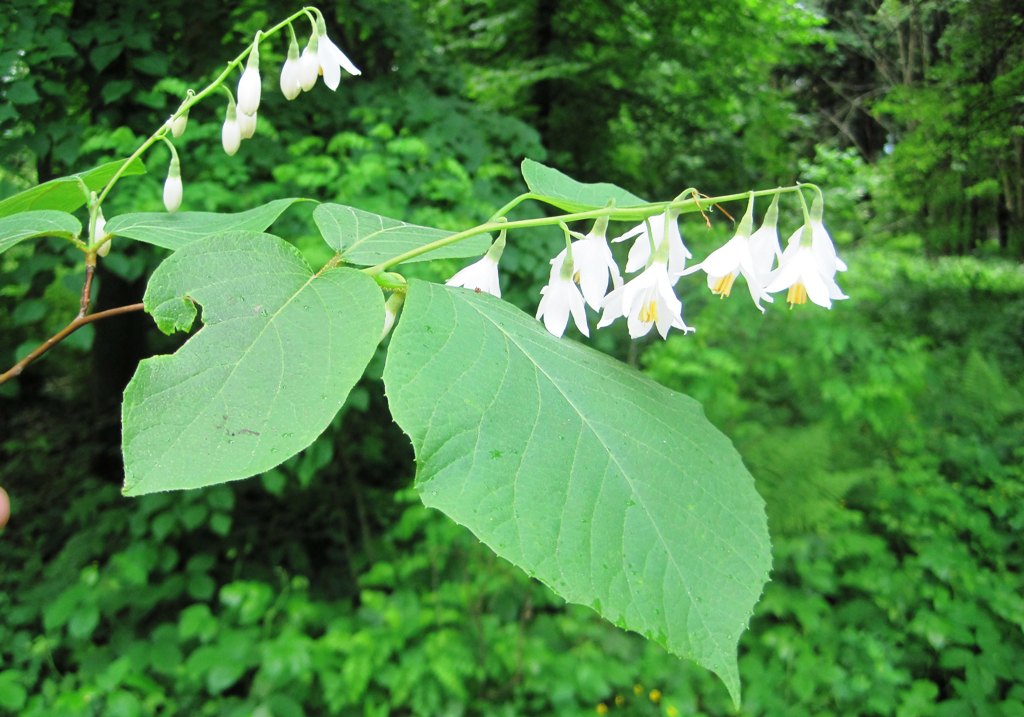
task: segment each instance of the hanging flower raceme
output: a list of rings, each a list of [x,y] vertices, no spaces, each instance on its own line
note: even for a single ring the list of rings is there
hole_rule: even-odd
[[[737,229],[736,235],[724,245],[710,254],[698,267],[707,273],[708,286],[712,293],[724,297],[729,296],[737,275],[743,275],[752,299],[762,313],[766,310],[761,304],[762,300],[773,302],[772,297],[764,290],[774,258],[771,245],[771,237],[774,232],[774,252],[778,255],[778,242],[775,227],[777,219],[777,193],[761,228],[758,232],[756,244],[752,235],[754,198],[752,193],[748,201],[747,209]],[[758,255],[755,260],[755,249]]]
[[[498,263],[505,246],[505,231],[502,231],[484,256],[478,261],[464,268],[451,277],[446,283],[449,286],[462,287],[480,292],[488,293],[500,298],[501,294],[498,278]]]
[[[570,256],[564,250],[551,261],[551,269],[548,284],[541,289],[541,298],[536,316],[539,321],[542,317],[546,329],[556,337],[561,337],[564,333],[570,314],[579,331],[584,335],[589,337],[589,329],[587,324],[584,299],[574,279],[577,270],[575,265],[576,251],[582,242],[577,242],[572,247]]]
[[[662,214],[648,219],[613,240],[615,242],[621,242],[631,239],[635,239],[627,258],[626,272],[631,273],[647,266],[650,260],[653,247],[660,247],[667,240],[668,257],[667,262],[668,272],[673,284],[685,273],[685,263],[692,255],[685,245],[678,227],[679,210],[669,209]]]
[[[635,339],[646,335],[654,325],[662,338],[666,338],[670,328],[674,327],[688,333],[695,330],[685,324],[682,318],[682,304],[675,294],[673,285],[678,277],[672,277],[669,267],[670,240],[663,240],[656,250],[652,261],[642,273],[625,284],[609,293],[604,300],[604,312],[597,328],[603,328],[622,316],[626,316],[630,336]]]
[[[779,266],[772,274],[765,291],[772,293],[787,289],[787,302],[792,306],[805,303],[809,299],[815,304],[830,309],[832,301],[848,298],[837,285],[834,278],[837,271],[845,271],[847,266],[837,255],[832,241],[822,222],[823,201],[819,190],[808,215],[805,207],[805,224],[792,234],[780,259]]]

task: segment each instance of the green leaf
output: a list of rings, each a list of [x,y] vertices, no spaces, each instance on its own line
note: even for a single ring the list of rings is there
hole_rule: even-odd
[[[413,280],[388,352],[384,379],[393,417],[413,441],[417,462],[416,486],[424,503],[467,527],[493,550],[570,601],[587,605],[615,624],[640,633],[718,673],[737,702],[740,684],[735,651],[770,570],[770,546],[763,502],[732,444],[707,421],[698,403],[585,346],[550,336],[539,323],[504,301],[470,291]]]
[[[327,244],[340,253],[343,261],[351,264],[371,266],[453,234],[452,232],[430,227],[418,226],[351,207],[337,204],[321,204],[313,213],[314,220]],[[426,261],[441,258],[462,258],[479,256],[486,252],[491,242],[490,235],[478,235],[408,260],[408,262]]]
[[[58,211],[45,210],[24,212],[13,216],[0,218],[0,254],[24,240],[44,236],[55,236],[67,238],[76,238],[80,235],[82,228],[80,222],[73,215]]]
[[[107,233],[151,244],[175,251],[202,238],[226,232],[243,230],[261,232],[268,228],[291,205],[300,201],[312,201],[298,198],[287,198],[273,201],[240,213],[186,212],[169,213],[163,212],[131,213],[110,218],[104,228]]]
[[[0,201],[0,218],[31,210],[58,210],[71,212],[86,204],[88,200],[88,191],[100,191],[127,160],[117,160],[84,172],[52,180],[36,186]],[[127,168],[122,176],[140,175],[146,171],[142,161],[136,158]]]
[[[613,199],[617,208],[624,208],[649,204],[647,200],[642,199],[624,189],[609,183],[583,183],[569,177],[560,171],[527,158],[521,164],[521,173],[531,192],[546,197],[555,206],[567,212],[580,212],[603,208]],[[646,214],[637,212],[636,217],[640,221]]]
[[[374,353],[384,321],[383,296],[371,277],[350,268],[329,268],[313,274],[294,246],[276,237],[255,232],[235,232],[192,242],[163,262],[153,274],[144,297],[145,307],[163,331],[189,330],[196,315],[196,303],[202,305],[204,327],[174,353],[144,360],[126,389],[122,409],[126,496],[197,487],[248,477],[273,467],[309,445],[329,424]]]

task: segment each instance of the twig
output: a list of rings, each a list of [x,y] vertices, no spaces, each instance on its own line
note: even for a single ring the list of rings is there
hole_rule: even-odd
[[[138,303],[119,307],[83,316],[78,316],[63,329],[59,332],[45,341],[5,372],[0,375],[0,384],[21,374],[24,369],[76,330],[92,322],[118,315],[143,310],[144,304]],[[87,283],[91,278],[91,273],[87,273]]]
[[[86,317],[91,299],[91,286],[95,270],[95,263],[86,262],[86,275],[83,289],[80,301],[80,310],[75,319],[80,319]]]

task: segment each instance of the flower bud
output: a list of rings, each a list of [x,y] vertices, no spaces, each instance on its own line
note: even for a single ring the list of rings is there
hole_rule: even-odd
[[[308,43],[299,60],[299,70],[298,77],[300,85],[303,91],[309,91],[314,87],[320,70],[320,66],[318,58],[318,40],[315,33],[310,36]]]
[[[259,72],[259,50],[258,46],[259,36],[258,33],[248,57],[247,65],[239,82],[237,91],[238,99],[238,111],[247,115],[255,115],[259,107],[261,96],[261,80]]]
[[[398,313],[404,303],[405,297],[405,293],[396,291],[388,299],[385,303],[385,319],[380,341],[382,340],[389,334],[393,327]]]
[[[98,256],[105,257],[109,254],[112,241],[107,241],[101,244],[107,236],[105,229],[105,219],[101,209],[97,209],[97,215],[94,229],[93,240],[93,244],[98,246],[96,252]]]
[[[241,139],[249,139],[254,135],[257,123],[257,116],[255,113],[251,115],[240,113],[237,116],[237,122]]]
[[[188,112],[187,110],[179,116],[173,119],[171,125],[171,132],[173,137],[180,138],[185,131],[188,119]]]
[[[241,142],[241,132],[237,118],[237,113],[234,99],[229,97],[224,123],[222,127],[222,143],[224,150],[229,156],[233,156],[238,150]]]
[[[165,181],[163,196],[163,200],[166,210],[170,213],[177,211],[181,204],[183,195],[183,188],[180,171],[180,164],[177,156],[173,155],[171,160],[167,177]]]
[[[301,69],[299,49],[293,33],[289,45],[287,59],[282,68],[280,79],[280,87],[283,95],[289,100],[293,100],[300,94],[302,87],[300,80]]]

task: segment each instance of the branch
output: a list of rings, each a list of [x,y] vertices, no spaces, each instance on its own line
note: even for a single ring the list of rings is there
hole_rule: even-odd
[[[0,384],[21,374],[25,368],[39,358],[54,346],[78,329],[92,322],[118,315],[142,310],[145,306],[141,303],[118,307],[84,316],[78,316],[59,332],[45,341],[5,372],[0,375]]]

